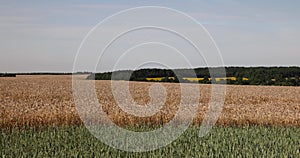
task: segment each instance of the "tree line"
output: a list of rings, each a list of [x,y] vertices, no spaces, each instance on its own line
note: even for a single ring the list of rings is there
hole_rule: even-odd
[[[16,77],[18,75],[76,75],[87,74],[91,74],[91,72],[84,71],[86,72],[73,72],[75,73],[67,72],[33,72],[17,73],[0,73],[0,77]]]
[[[16,77],[16,74],[10,73],[0,73],[0,77]]]
[[[221,77],[233,77],[237,79],[233,80],[226,80],[227,84],[248,85],[269,85],[292,86],[300,86],[300,67],[225,67],[226,75],[227,76],[223,76],[222,73],[214,73],[212,77],[209,72],[217,72],[223,69],[223,67],[216,67],[212,68],[206,68],[184,69],[173,69],[175,70],[167,69],[152,69],[128,70],[123,70],[111,72],[97,73],[90,74],[87,79],[94,80],[119,80],[142,81],[155,81],[148,78],[162,78],[162,80],[156,82],[195,82],[194,81],[184,80],[183,78],[195,77],[204,79],[200,81],[195,81],[197,83],[202,83],[206,84],[215,83],[225,83],[223,79],[217,81],[216,78]]]

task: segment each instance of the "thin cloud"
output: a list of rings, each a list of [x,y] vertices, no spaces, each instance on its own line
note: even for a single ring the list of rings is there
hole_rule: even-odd
[[[73,8],[82,9],[122,9],[131,7],[133,7],[128,5],[124,5],[108,4],[78,4],[70,6]]]

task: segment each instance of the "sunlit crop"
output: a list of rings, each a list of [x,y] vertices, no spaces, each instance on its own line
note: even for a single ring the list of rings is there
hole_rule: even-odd
[[[82,124],[75,107],[72,94],[71,76],[19,76],[15,78],[0,78],[0,127],[4,128],[15,127],[53,125],[75,125]],[[219,125],[271,125],[294,126],[300,126],[300,87],[251,86],[243,86],[227,85],[227,92],[225,100],[225,105],[217,123]],[[181,90],[180,89],[180,84],[174,83],[160,83],[166,88],[167,96],[165,106],[156,114],[151,117],[140,118],[128,114],[120,109],[116,103],[110,87],[112,82],[107,81],[95,80],[99,102],[112,120],[120,125],[138,125],[144,123],[156,125],[165,123],[172,119],[178,108],[180,101]],[[149,92],[150,86],[156,83],[148,82],[130,82],[130,91],[133,98],[139,105],[145,105],[150,101]],[[200,124],[204,118],[210,98],[211,85],[199,84],[200,92],[200,101],[198,113],[194,120],[194,124]],[[120,83],[125,81],[116,81]],[[190,94],[191,98],[194,95]]]

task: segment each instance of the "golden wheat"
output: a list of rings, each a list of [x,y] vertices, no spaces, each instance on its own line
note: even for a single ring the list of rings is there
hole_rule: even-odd
[[[38,126],[81,125],[82,123],[77,113],[72,94],[72,76],[18,76],[15,78],[0,78],[0,128]],[[292,126],[300,126],[300,87],[294,87],[256,86],[240,86],[228,85],[225,103],[221,114],[217,123],[219,125],[269,125]],[[115,101],[110,87],[111,81],[95,81],[98,98],[104,110],[108,115],[110,119],[120,126],[133,125],[138,125],[142,123],[147,123],[160,125],[169,121],[173,118],[178,109],[180,101],[180,85],[175,83],[160,83],[166,88],[167,96],[165,105],[161,111],[150,117],[138,117],[130,115],[120,109]],[[150,100],[148,92],[150,86],[156,83],[146,82],[130,82],[130,91],[132,96],[137,103],[145,106]],[[199,86],[201,92],[199,109],[196,118],[194,118],[194,124],[201,124],[206,112],[210,98],[210,91],[211,85],[194,85]],[[94,81],[85,81],[89,83]]]

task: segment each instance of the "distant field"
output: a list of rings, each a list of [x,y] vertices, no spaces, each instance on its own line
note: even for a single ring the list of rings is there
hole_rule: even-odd
[[[238,79],[235,77],[226,77],[224,78],[214,78],[216,82],[223,81],[235,81]],[[204,78],[181,78],[184,80],[192,82],[202,81],[206,79]],[[147,81],[162,81],[166,78],[164,77],[160,77],[156,78],[146,78]],[[250,79],[248,78],[243,77],[241,80],[243,81],[247,81]],[[175,80],[175,77],[168,77],[168,80]],[[212,78],[207,78],[208,81],[212,81],[214,79]]]
[[[49,76],[45,75],[43,76],[19,76],[15,78],[0,78],[0,128],[52,125],[82,125],[81,121],[77,114],[72,96],[71,76]],[[291,126],[300,126],[300,87],[251,86],[240,86],[228,85],[225,104],[221,115],[217,123],[219,125],[268,125]],[[112,120],[119,125],[139,125],[143,123],[158,125],[168,122],[173,117],[177,110],[180,100],[180,89],[179,84],[173,83],[160,83],[166,87],[168,95],[165,105],[160,112],[151,117],[141,118],[126,114],[116,105],[110,87],[110,81],[105,81],[97,80],[96,83],[98,98],[104,109]],[[130,82],[130,90],[132,95],[136,102],[143,105],[149,101],[148,88],[154,83],[148,82]],[[194,120],[194,124],[200,124],[207,109],[210,96],[210,85],[197,85],[201,90],[201,97],[200,104],[197,116]],[[94,81],[85,81],[89,83]]]

